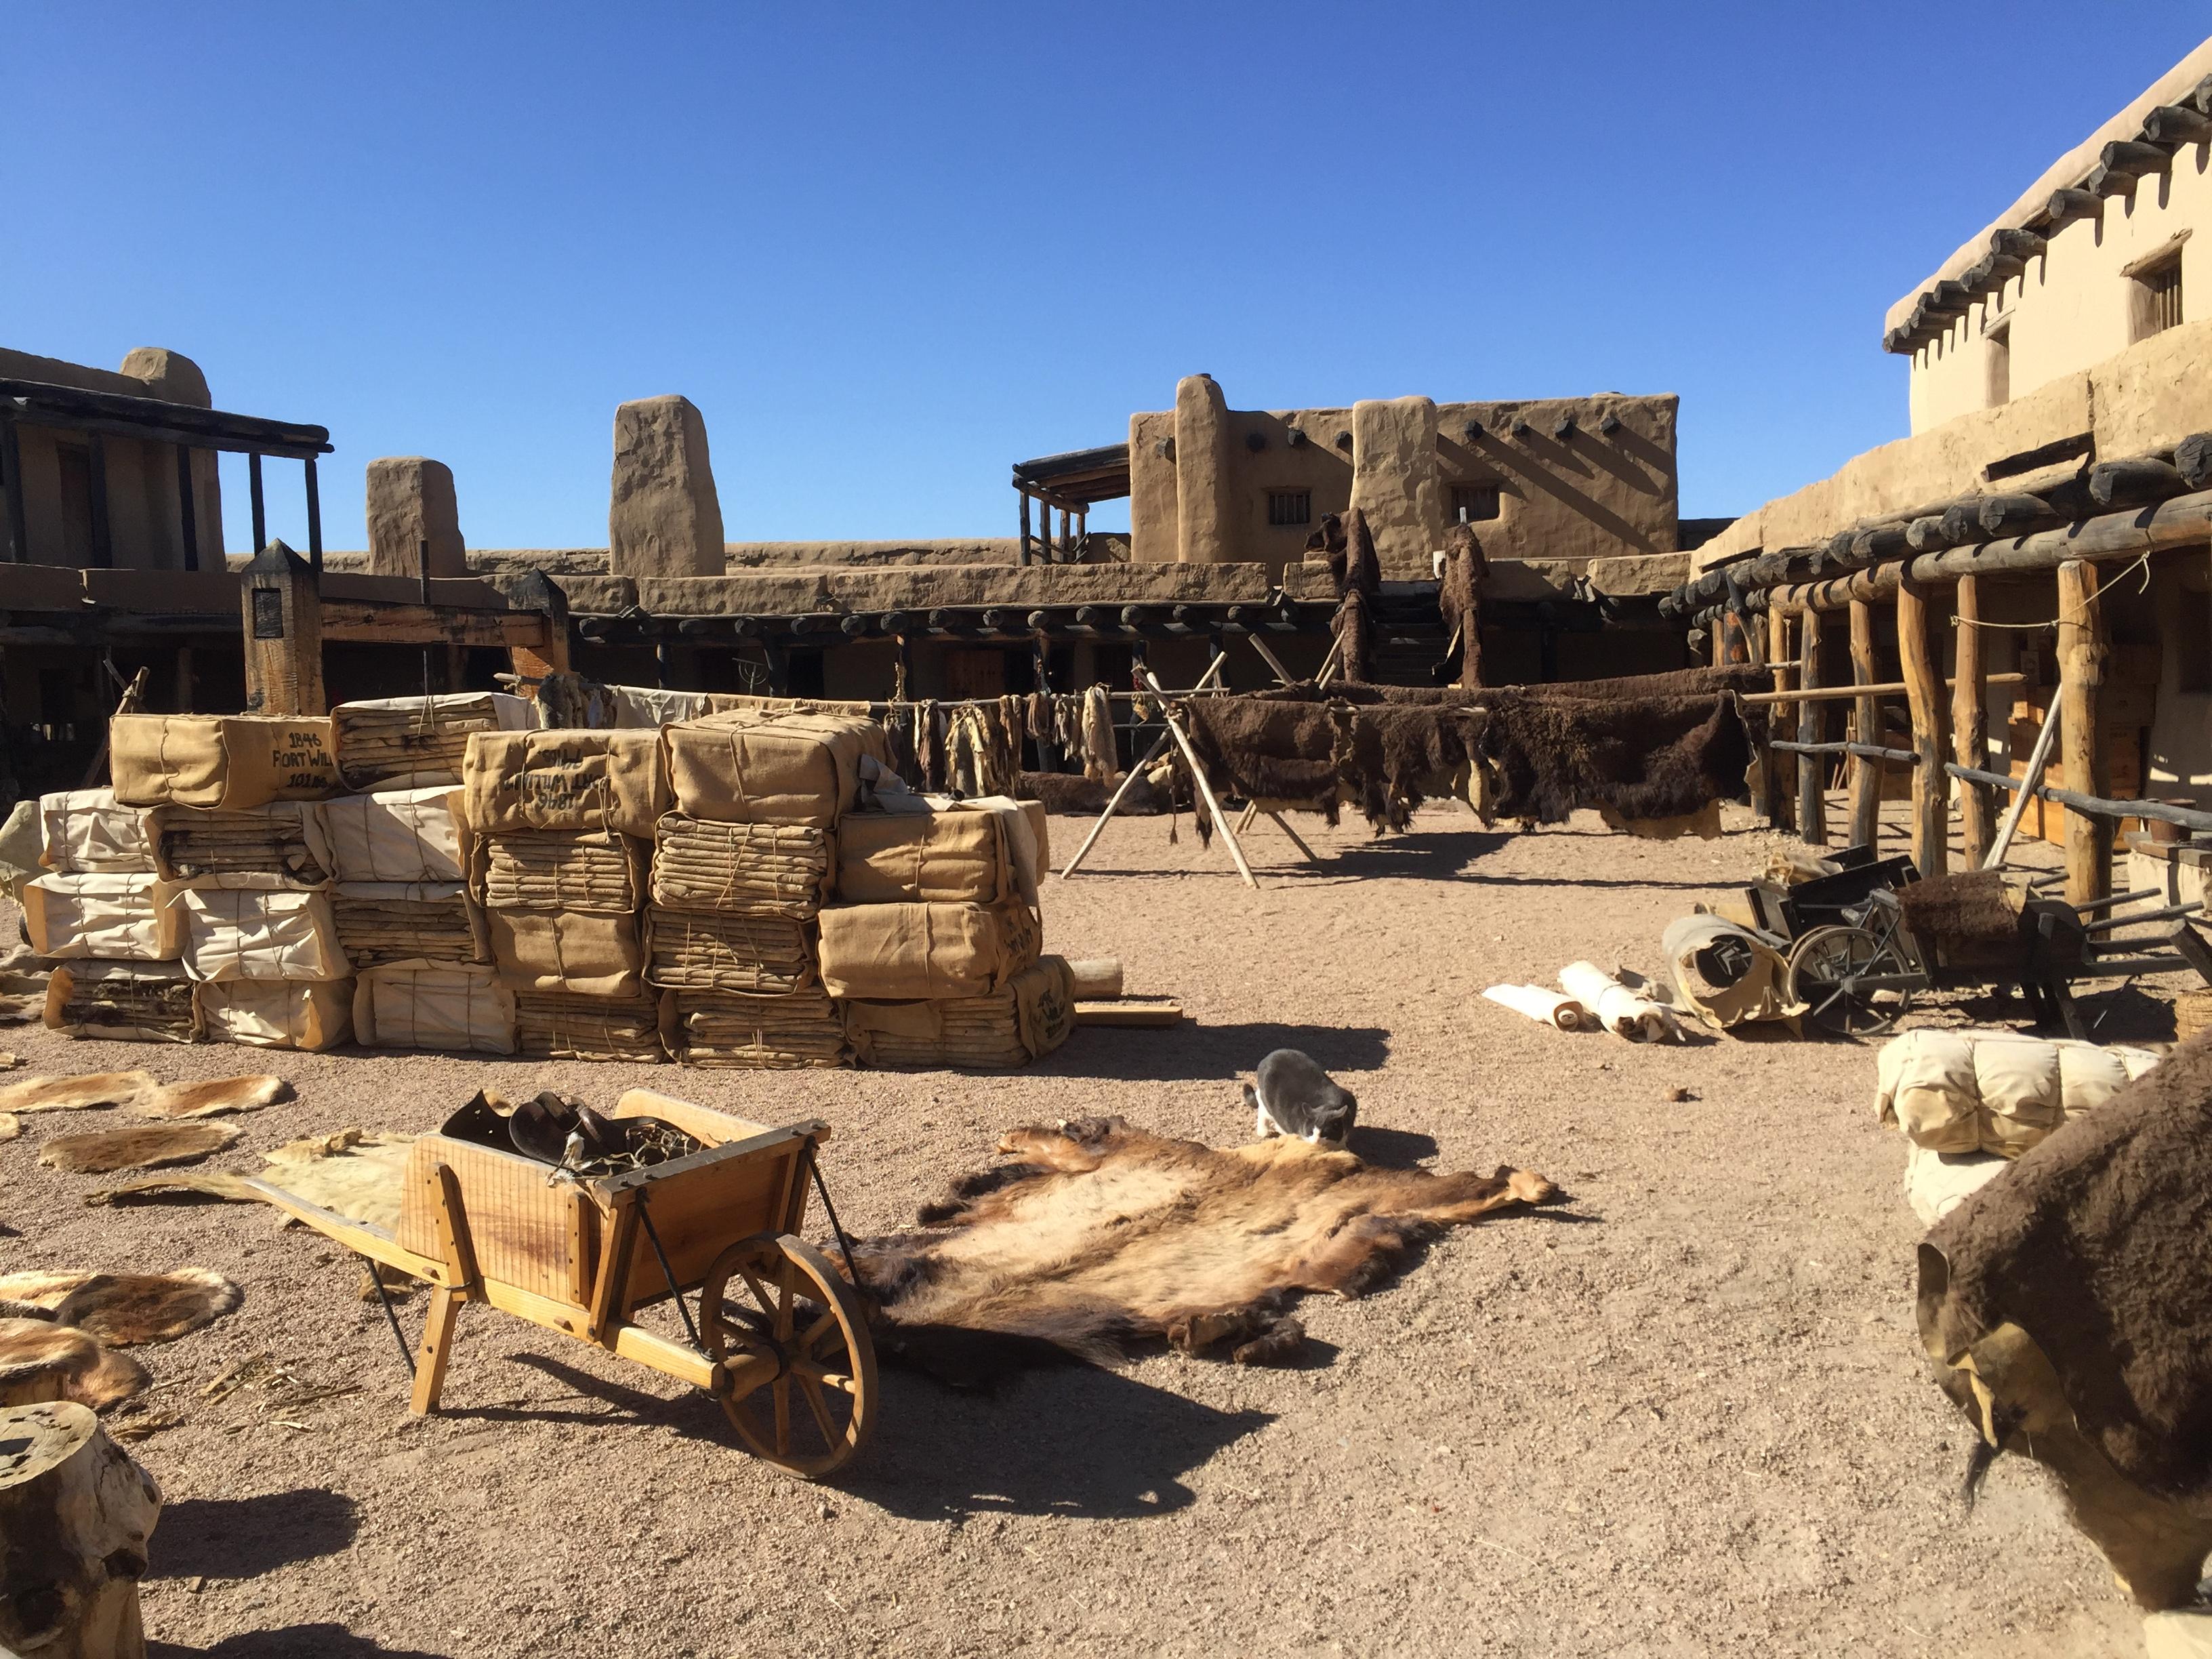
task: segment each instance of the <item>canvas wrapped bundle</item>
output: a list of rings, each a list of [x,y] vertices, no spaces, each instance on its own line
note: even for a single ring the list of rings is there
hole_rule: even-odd
[[[331,890],[331,904],[341,949],[350,964],[357,969],[412,960],[467,963],[489,962],[489,951],[483,919],[461,882],[439,883],[340,882]]]
[[[273,878],[298,886],[320,886],[333,879],[332,856],[317,803],[278,801],[246,809],[161,807],[149,810],[145,823],[159,875],[171,882],[221,885],[239,878]]]
[[[49,977],[44,1018],[46,1028],[72,1037],[122,1041],[189,1042],[200,1040],[201,1028],[194,981],[178,963],[78,960],[58,963]]]
[[[746,995],[693,991],[673,992],[665,999],[666,1039],[677,1059],[687,1065],[756,1069],[831,1068],[852,1064],[853,1056],[839,1006],[817,988],[784,995]]]
[[[266,886],[193,886],[174,890],[167,906],[177,930],[178,953],[188,973],[198,981],[327,981],[344,978],[353,970],[339,944],[328,896],[325,892],[287,888],[265,877]]]
[[[204,1034],[210,1041],[307,1052],[320,1052],[351,1040],[355,982],[350,978],[311,983],[253,979],[197,983],[198,1009]]]
[[[1797,1012],[1784,994],[1786,962],[1769,944],[1741,927],[1713,914],[1694,913],[1671,921],[1662,934],[1662,951],[1680,998],[1701,1018],[1721,1029],[1731,1029],[1744,1023],[1783,1018]]]
[[[178,958],[181,946],[179,923],[170,905],[176,889],[149,873],[57,873],[39,876],[25,885],[22,895],[25,928],[33,952],[48,958],[169,961]]]
[[[463,794],[456,787],[439,786],[343,796],[323,804],[321,816],[335,878],[341,882],[402,884],[460,882],[466,878],[469,840],[460,812]]]
[[[862,716],[794,713],[763,708],[741,708],[668,727],[665,733],[670,783],[678,811],[690,817],[719,822],[792,824],[830,830],[854,805],[860,785],[861,759],[868,756],[888,770],[890,757],[882,726]]]
[[[503,833],[489,837],[484,844],[480,900],[488,910],[582,910],[607,914],[635,911],[646,902],[647,844],[616,833],[593,832]]]
[[[40,797],[41,863],[46,870],[64,873],[149,873],[155,871],[153,850],[148,837],[143,809],[119,805],[111,787],[51,793]]]
[[[338,792],[341,782],[328,718],[193,714],[118,714],[110,721],[110,763],[116,799],[123,805],[146,807],[170,805],[243,810],[279,800],[322,800]]]
[[[662,989],[779,995],[798,991],[816,982],[816,952],[810,923],[775,913],[671,910],[656,905],[647,910],[650,982]]]
[[[513,989],[605,998],[634,998],[641,995],[646,960],[641,919],[636,913],[603,914],[574,911],[511,910],[489,907],[483,913],[487,938],[501,980]]]
[[[2015,1158],[2071,1118],[2095,1109],[2158,1061],[2148,1050],[2002,1032],[1917,1030],[1893,1039],[1883,1047],[1877,1060],[1877,1107],[1882,1122],[1897,1126],[1914,1144],[1931,1152],[1952,1154],[1984,1152]]]
[[[659,822],[653,858],[650,893],[654,905],[681,911],[736,910],[775,913],[795,918],[811,917],[819,910],[833,870],[834,842],[828,831],[809,826],[719,823],[672,813]]]
[[[992,796],[957,802],[946,796],[915,797],[924,811],[854,811],[839,822],[836,891],[844,902],[969,902],[987,904],[1017,899],[1036,903],[1038,875],[1048,860],[1048,823],[1042,805]]]
[[[649,841],[671,805],[659,732],[652,730],[569,729],[473,733],[463,763],[465,820],[477,836],[533,831],[608,831]]]
[[[1064,958],[1047,955],[1018,974],[1004,988],[986,996],[927,1001],[892,1002],[859,1000],[847,1004],[847,1024],[862,1064],[888,1068],[1013,1068],[1028,1064],[1060,1047],[1073,1027],[1074,994],[1073,976]]]
[[[535,710],[527,700],[503,693],[467,692],[353,702],[336,705],[331,714],[341,775],[347,787],[362,792],[459,784],[470,736],[479,732],[520,731],[535,726]]]
[[[500,982],[492,968],[423,962],[385,964],[362,971],[356,979],[353,1008],[354,1040],[364,1047],[425,1049],[509,1055],[517,1051],[515,994]]]
[[[517,1053],[527,1058],[662,1064],[667,1058],[661,1037],[659,1000],[647,994],[629,998],[600,998],[524,990],[515,993]]]
[[[985,996],[1003,988],[1039,957],[1042,932],[1036,915],[1024,902],[1012,901],[992,905],[930,902],[839,905],[827,907],[819,917],[821,976],[829,994],[840,999],[910,1000]]]

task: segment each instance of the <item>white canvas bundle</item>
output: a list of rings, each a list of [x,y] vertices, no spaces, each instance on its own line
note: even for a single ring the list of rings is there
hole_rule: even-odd
[[[1682,1041],[1680,1028],[1672,1008],[1630,988],[1614,975],[1587,961],[1570,964],[1559,975],[1562,988],[1594,1015],[1601,1028],[1632,1042]]]
[[[2011,1158],[2033,1146],[2067,1119],[2104,1104],[2117,1090],[2157,1063],[2158,1057],[2146,1049],[2031,1036],[2008,1031],[1917,1030],[1886,1042],[1877,1059],[1877,1110],[1882,1122],[1897,1126],[1915,1146],[1947,1155],[1984,1152]]]
[[[354,984],[350,979],[310,983],[249,980],[198,984],[195,1000],[207,1039],[246,1045],[314,1052],[334,1047],[350,1039]]]
[[[356,981],[353,1015],[355,1039],[362,1046],[513,1054],[517,1047],[516,1006],[514,993],[501,985],[493,969],[422,962],[388,964],[363,971]]]
[[[33,950],[40,956],[58,959],[100,959],[144,962],[172,961],[179,956],[179,933],[168,903],[175,890],[149,872],[55,873],[40,877],[27,884],[23,895],[25,921]]]
[[[187,970],[196,980],[216,981],[243,980],[319,981],[345,978],[351,968],[340,947],[326,893],[276,887],[193,886],[178,890],[168,904],[179,927],[179,953]]]
[[[459,788],[452,785],[389,790],[337,798],[323,805],[324,826],[337,881],[400,884],[456,882],[465,878],[466,854]]]
[[[112,787],[52,793],[39,798],[43,841],[40,862],[48,870],[64,872],[151,872],[155,866],[142,809],[118,805]]]

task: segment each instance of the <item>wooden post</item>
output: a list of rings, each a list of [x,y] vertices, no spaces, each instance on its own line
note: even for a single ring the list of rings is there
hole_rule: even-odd
[[[1966,768],[1988,769],[1987,667],[1982,630],[1979,627],[1978,576],[1969,574],[1960,578],[1956,586],[1956,618],[1952,714],[1952,744],[1956,762]],[[1991,848],[1996,814],[1991,786],[1961,781],[1960,785],[1964,863],[1970,868],[1980,869]]]
[[[1258,885],[1233,830],[1212,792],[1202,766],[1182,731],[1159,681],[1148,667],[1139,666],[1143,682],[1159,701],[1161,715],[1169,733],[1190,769],[1194,787],[1218,832],[1226,843],[1239,875],[1247,886],[1257,890]]]
[[[192,647],[185,644],[176,649],[173,697],[174,711],[181,713],[194,712],[193,705],[196,698],[196,685]]]
[[[1030,499],[1026,492],[1018,488],[1018,499],[1019,506],[1019,532],[1018,562],[1024,567],[1031,562],[1030,546]]]
[[[2110,797],[2110,767],[2098,738],[2099,707],[2108,657],[2104,623],[2098,602],[2099,576],[2094,563],[2069,560],[2057,567],[2059,695],[2063,703],[2060,740],[2066,788],[2083,794]],[[2111,818],[2068,809],[2065,815],[2066,897],[2078,905],[2109,896],[2114,824]]]
[[[1125,774],[1118,788],[1079,848],[1060,873],[1062,879],[1071,877],[1082,863],[1143,771],[1163,753],[1170,739],[1164,732],[1154,743],[1150,750]],[[1226,659],[1225,653],[1218,653],[1194,689],[1204,691],[1221,672]],[[1076,678],[1080,681],[1080,668]]]
[[[1808,755],[1798,757],[1798,834],[1808,845],[1826,845],[1828,838],[1824,801],[1829,765],[1826,756]],[[1808,605],[1800,614],[1799,690],[1820,690],[1822,614]],[[1821,703],[1809,700],[1798,705],[1796,741],[1808,744],[1822,742],[1826,714]]]
[[[199,547],[191,448],[179,443],[175,447],[177,484],[179,500],[182,558],[183,569],[196,572],[199,568]]]
[[[309,550],[308,562],[319,581],[323,569],[324,554],[320,519],[319,480],[316,459],[313,455],[304,458],[304,481]]]
[[[517,693],[526,697],[537,696],[537,683],[550,674],[570,671],[568,609],[565,593],[543,570],[532,570],[515,580],[508,589],[509,603],[514,609],[537,611],[544,617],[544,639],[536,647],[512,647],[509,650],[510,669],[518,678]]]
[[[1769,746],[1762,753],[1765,793],[1765,814],[1770,824],[1779,829],[1793,828],[1795,797],[1793,771],[1800,757],[1778,754]],[[1788,610],[1771,599],[1767,623],[1767,661],[1772,668],[1772,682],[1775,691],[1789,690]],[[1766,714],[1766,728],[1770,741],[1786,716],[1779,705]]]
[[[247,563],[241,588],[247,709],[263,714],[320,715],[327,713],[322,670],[319,600],[311,568],[281,541],[272,541]]]
[[[14,420],[0,418],[0,490],[4,490],[6,500],[6,532],[9,562],[28,563],[32,557],[28,542],[17,424]]]
[[[92,568],[112,568],[114,563],[107,486],[106,455],[104,434],[95,431],[88,434],[87,459],[88,463]]]
[[[252,551],[258,555],[267,545],[267,538],[261,458],[259,453],[251,453],[248,457],[252,534],[253,545]]]
[[[1901,666],[1910,711],[1912,750],[1917,757],[1912,781],[1911,851],[1915,864],[1923,878],[1942,875],[1948,869],[1949,778],[1944,769],[1947,732],[1943,682],[1932,640],[1925,590],[1910,579],[1900,580],[1895,605]]]
[[[1878,841],[1882,774],[1881,763],[1869,755],[1853,756],[1851,846],[1872,846]],[[1854,599],[1849,604],[1850,649],[1854,685],[1868,686],[1876,683],[1872,611],[1869,601]],[[1853,705],[1854,740],[1863,745],[1878,744],[1881,737],[1878,701],[1871,696],[1861,696]]]

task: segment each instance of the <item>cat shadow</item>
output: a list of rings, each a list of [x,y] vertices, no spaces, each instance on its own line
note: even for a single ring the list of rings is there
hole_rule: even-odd
[[[1354,1127],[1347,1139],[1346,1149],[1369,1164],[1394,1169],[1415,1169],[1439,1154],[1439,1145],[1432,1136],[1421,1133],[1360,1125]]]
[[[1032,1068],[1032,1073],[1143,1081],[1235,1080],[1250,1077],[1261,1060],[1277,1048],[1301,1049],[1330,1073],[1379,1071],[1389,1055],[1391,1033],[1385,1028],[1310,1026],[1267,1022],[1204,1025],[1188,1020],[1160,1030],[1078,1030],[1059,1050]],[[1249,1115],[1236,1101],[1233,1090],[1226,1103],[1249,1125]]]

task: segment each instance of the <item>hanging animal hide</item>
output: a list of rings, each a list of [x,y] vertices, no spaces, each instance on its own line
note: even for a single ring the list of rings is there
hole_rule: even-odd
[[[133,1104],[132,1109],[138,1115],[162,1119],[200,1118],[257,1110],[290,1097],[290,1085],[280,1077],[264,1074],[159,1085]]]
[[[170,1341],[206,1326],[240,1305],[243,1292],[230,1280],[206,1268],[184,1268],[170,1273],[142,1274],[35,1272],[0,1276],[0,1300],[18,1308],[44,1310],[56,1325],[74,1327],[106,1345],[125,1346]]]
[[[240,1138],[242,1132],[236,1127],[203,1122],[132,1125],[119,1128],[51,1138],[40,1147],[40,1164],[70,1174],[106,1174],[125,1170],[145,1169],[194,1163],[228,1148]]]
[[[132,1104],[159,1087],[153,1075],[142,1070],[60,1078],[35,1076],[0,1089],[0,1111],[21,1114],[112,1107]]]
[[[1152,1134],[1114,1116],[1012,1130],[997,1149],[1015,1159],[959,1181],[948,1201],[921,1212],[920,1230],[855,1246],[856,1266],[895,1351],[1016,1364],[1036,1363],[1039,1352],[1110,1366],[1155,1340],[1193,1353],[1224,1352],[1239,1363],[1280,1363],[1297,1356],[1304,1333],[1287,1310],[1302,1291],[1357,1297],[1375,1287],[1443,1231],[1508,1206],[1545,1202],[1556,1190],[1541,1175],[1502,1168],[1491,1176],[1386,1170],[1286,1137],[1226,1150]]]
[[[1481,750],[1494,791],[1492,805],[1495,816],[1543,823],[1562,823],[1577,808],[1607,808],[1625,820],[1685,817],[1716,801],[1740,797],[1754,748],[1752,735],[1733,696],[1663,697],[1610,702],[1500,694],[1486,700],[1490,717]]]
[[[1354,802],[1376,830],[1403,830],[1425,799],[1446,794],[1467,797],[1488,716],[1481,708],[1304,702],[1267,697],[1190,699],[1182,708],[1192,746],[1217,794],[1260,801],[1266,808],[1318,811],[1334,823],[1341,802]],[[1202,838],[1211,831],[1202,813],[1198,822]]]
[[[1345,578],[1346,594],[1356,592],[1370,599],[1381,590],[1382,574],[1374,539],[1363,509],[1353,506],[1345,516],[1343,525],[1347,550]]]
[[[1331,624],[1337,643],[1339,678],[1364,684],[1373,659],[1374,634],[1367,593],[1357,587],[1347,588]]]
[[[1348,544],[1341,515],[1332,513],[1325,515],[1306,542],[1305,550],[1308,553],[1321,552],[1330,576],[1333,593],[1340,598],[1346,590]]]
[[[576,672],[556,672],[545,676],[538,687],[537,701],[542,726],[547,728],[572,729],[601,729],[616,727],[619,723],[619,698],[611,687]]]
[[[39,1317],[0,1317],[0,1403],[28,1403],[56,1395],[99,1412],[119,1403],[143,1389],[151,1380],[147,1368],[131,1357],[110,1351],[86,1332]]]
[[[1459,635],[1462,665],[1457,683],[1459,689],[1478,689],[1482,684],[1480,593],[1487,579],[1488,564],[1479,541],[1469,526],[1462,524],[1452,527],[1443,557],[1438,600],[1444,627]]]

